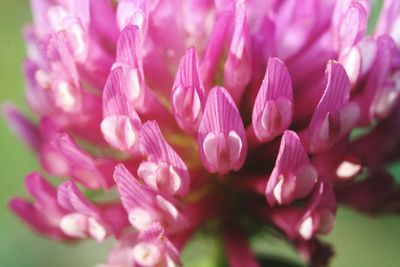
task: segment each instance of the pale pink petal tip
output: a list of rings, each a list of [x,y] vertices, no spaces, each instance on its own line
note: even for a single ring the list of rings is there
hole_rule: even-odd
[[[200,122],[204,107],[204,87],[199,75],[196,51],[194,46],[187,51],[180,64],[172,90],[171,100],[174,114],[179,126],[186,131],[190,133],[196,133]]]
[[[304,214],[297,224],[296,226],[299,237],[309,241],[315,234],[326,234],[330,232],[333,227],[336,210],[336,201],[331,182],[324,178],[321,179],[316,186],[316,189],[309,204],[306,209]]]
[[[127,26],[121,33],[117,42],[116,61],[112,67],[114,69],[120,67],[123,69],[123,78],[125,89],[126,98],[140,111],[145,109],[146,90],[146,86],[144,78],[142,54],[142,38],[139,29],[135,26]]]
[[[251,78],[252,70],[252,63],[250,43],[250,38],[246,18],[246,6],[245,1],[241,0],[236,2],[235,24],[234,31],[230,48],[224,68],[224,85],[230,93],[237,104],[240,101],[245,89]]]
[[[119,1],[116,12],[117,22],[118,26],[121,30],[130,25],[137,26],[141,31],[145,32],[147,29],[147,25],[148,21],[146,11],[146,1],[137,1],[123,0]]]
[[[172,202],[173,200],[160,194],[145,184],[141,183],[121,164],[118,164],[115,169],[114,178],[116,182],[117,188],[120,195],[122,204],[127,212],[129,221],[137,230],[141,231],[146,229],[153,223],[158,221],[163,223],[163,226],[168,226],[171,231],[177,228],[182,229],[185,225],[185,220],[182,215]]]
[[[120,164],[115,167],[114,177],[121,200],[124,207],[128,214],[129,220],[132,225],[139,230],[143,230],[149,225],[156,220],[155,215],[151,211],[154,201],[155,195],[152,191],[147,189],[139,184],[135,177],[121,164]]]
[[[302,240],[310,240],[317,234],[326,234],[332,230],[336,211],[336,201],[331,182],[325,178],[321,178],[316,185],[313,194],[306,207],[302,208],[296,208],[287,206],[273,211],[272,218],[275,224],[285,232],[289,239]]]
[[[116,68],[111,72],[104,89],[103,98],[103,119],[101,123],[101,130],[106,141],[112,146],[122,151],[129,153],[135,153],[137,150],[137,142],[139,137],[139,133],[141,125],[141,121],[133,107],[128,101],[126,88],[122,68]]]
[[[189,173],[185,164],[181,158],[169,144],[165,140],[156,121],[147,121],[142,127],[140,134],[140,147],[143,154],[147,157],[147,161],[143,161],[138,168],[138,176],[143,179],[148,186],[157,191],[169,194],[186,195],[189,189]]]
[[[112,177],[109,177],[110,168],[114,163],[110,160],[96,158],[80,148],[68,134],[56,134],[51,140],[51,141],[43,145],[40,154],[40,160],[43,167],[52,174],[60,176],[68,176],[79,182],[85,186],[91,189],[108,188],[113,185]]]
[[[180,266],[180,254],[173,244],[169,240],[164,234],[164,227],[158,222],[154,222],[156,223],[151,224],[147,229],[139,233],[139,242],[135,246],[133,250],[133,254],[136,262],[144,266]]]
[[[308,195],[312,190],[317,180],[318,175],[314,167],[310,163],[309,159],[299,138],[295,132],[291,131],[285,131],[283,135],[275,166],[267,183],[266,190],[266,196],[267,200],[270,205],[286,205],[296,199],[302,198]]]
[[[60,219],[60,229],[68,236],[75,238],[92,238],[100,242],[104,240],[108,233],[107,224],[102,219],[99,210],[85,198],[78,188],[75,183],[71,181],[67,181],[59,186],[57,194],[58,203],[68,212]]]
[[[359,104],[353,102],[349,102],[349,79],[342,65],[334,61],[330,61],[327,66],[326,72],[327,74],[327,83],[325,91],[312,117],[308,130],[308,137],[307,141],[311,152],[316,153],[323,151],[329,148],[339,139],[351,131],[352,129],[357,123],[360,116]]]
[[[33,203],[20,198],[12,198],[9,202],[9,206],[11,210],[31,227],[40,233],[48,237],[56,239],[67,239],[66,235],[59,229],[58,225],[61,218],[65,212],[63,208],[59,206],[57,202],[56,189],[49,183],[38,173],[31,173],[26,176],[25,181],[25,186],[30,195],[34,198]]]
[[[290,126],[293,116],[293,92],[291,79],[287,68],[283,62],[276,58],[270,58],[263,82],[256,98],[252,115],[252,123],[253,129],[257,138],[260,142],[267,142],[279,135]]]
[[[199,127],[198,138],[198,146],[203,164],[208,171],[212,173],[218,173],[222,175],[227,173],[232,170],[237,171],[241,168],[245,160],[247,152],[247,141],[243,124],[238,110],[229,93],[222,87],[214,87],[211,91],[208,97],[204,113]]]
[[[364,37],[367,26],[369,11],[367,6],[360,3],[356,1],[352,1],[343,15],[340,26],[338,27],[340,42],[339,40],[340,48],[340,52],[342,55],[345,54]]]

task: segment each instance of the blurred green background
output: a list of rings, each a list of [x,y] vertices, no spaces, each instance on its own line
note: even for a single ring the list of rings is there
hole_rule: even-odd
[[[23,179],[26,173],[39,169],[35,156],[20,143],[7,128],[2,117],[0,123],[0,217],[0,266],[9,267],[41,267],[92,266],[105,260],[107,249],[111,246],[110,242],[100,245],[90,241],[85,241],[75,245],[66,245],[48,241],[34,234],[9,212],[7,202],[10,197],[16,195],[26,196],[23,186]],[[332,266],[339,267],[355,266],[370,267],[382,266],[389,267],[395,267],[400,266],[400,217],[388,216],[377,218],[370,218],[342,208],[338,212],[336,225],[332,233],[324,239],[334,244],[336,255],[332,262]],[[0,0],[0,86],[0,102],[8,101],[16,103],[23,111],[29,114],[24,101],[24,83],[21,71],[21,65],[25,54],[21,32],[22,26],[31,20],[29,9],[29,4],[27,0]],[[217,255],[215,249],[219,246],[211,239],[202,238],[190,244],[184,254],[184,260],[185,266],[216,266],[211,263]],[[257,241],[257,248],[269,254],[280,254],[296,259],[296,254],[286,246],[275,240],[260,237]]]

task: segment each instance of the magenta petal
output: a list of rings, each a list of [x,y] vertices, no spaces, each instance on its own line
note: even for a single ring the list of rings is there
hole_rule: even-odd
[[[143,124],[140,134],[140,147],[143,154],[148,157],[147,162],[143,162],[139,167],[138,174],[149,186],[158,191],[170,194],[184,195],[188,192],[189,186],[189,174],[186,166],[182,159],[166,141],[161,133],[157,123],[154,121],[150,121]]]
[[[359,107],[356,103],[348,102],[349,98],[349,79],[342,65],[334,61],[330,61],[327,66],[326,72],[328,80],[325,91],[319,102],[317,107],[312,117],[308,130],[308,137],[307,141],[311,152],[315,153],[320,152],[329,148],[339,139],[349,132],[356,124],[359,118]]]
[[[37,127],[27,118],[21,113],[12,105],[3,105],[3,113],[10,127],[16,135],[22,139],[26,144],[30,146],[33,150],[38,151],[42,142],[42,139],[40,135]]]
[[[247,26],[245,1],[240,0],[236,3],[235,26],[230,48],[224,68],[224,85],[230,93],[235,102],[239,103],[244,92],[245,87],[249,82],[251,78],[252,68],[252,63],[249,32]]]
[[[375,32],[376,36],[384,34],[389,34],[398,45],[400,44],[400,30],[398,26],[400,22],[400,2],[396,0],[385,0],[378,20]]]
[[[293,115],[293,92],[291,80],[288,70],[283,62],[276,58],[270,58],[263,82],[256,98],[252,115],[252,126],[258,140],[262,142],[266,142],[271,140],[282,133],[285,130],[289,128]]]
[[[130,153],[135,153],[137,150],[137,142],[141,125],[141,121],[133,107],[128,100],[122,68],[113,69],[106,83],[103,95],[103,120],[101,123],[101,129],[104,137],[109,144],[122,151]]]
[[[58,224],[51,220],[46,218],[47,216],[43,214],[38,210],[36,209],[34,205],[22,199],[18,198],[12,198],[9,202],[9,206],[14,213],[27,224],[36,231],[45,236],[56,239],[68,239],[58,227]]]
[[[139,109],[141,111],[146,109],[145,102],[148,94],[144,80],[142,50],[142,38],[139,29],[135,26],[127,26],[121,33],[117,43],[116,60],[113,66],[113,68],[123,67],[124,72],[125,94],[129,101],[133,103],[135,108]]]
[[[181,128],[190,133],[196,133],[201,119],[204,106],[204,87],[199,75],[196,51],[194,46],[187,51],[180,64],[172,90],[171,101],[175,118]]]
[[[233,16],[232,11],[228,10],[218,15],[218,17],[214,27],[209,41],[203,55],[200,67],[200,72],[204,82],[206,85],[213,84],[217,67],[222,54],[229,26]]]
[[[84,214],[90,216],[97,216],[98,211],[83,195],[79,190],[75,183],[71,181],[67,181],[62,184],[58,187],[57,196],[58,201],[61,206],[65,209],[69,211],[76,211]]]
[[[168,227],[168,231],[176,231],[177,228],[182,229],[185,225],[185,219],[174,204],[172,199],[157,193],[156,191],[141,183],[135,178],[129,172],[122,164],[118,164],[115,170],[114,176],[121,199],[123,205],[127,212],[130,223],[138,230],[145,230],[153,223],[158,221],[162,223],[164,227]]]
[[[222,87],[214,87],[209,94],[204,113],[199,129],[198,136],[198,146],[203,164],[209,172],[214,173],[225,174],[232,170],[237,171],[242,167],[247,153],[247,141],[243,124],[238,109],[227,91]]]
[[[56,189],[39,174],[39,173],[34,172],[29,174],[25,177],[25,185],[26,189],[33,198],[37,201],[43,204],[50,205],[54,204],[57,194]]]
[[[14,198],[10,200],[9,205],[12,210],[15,213],[31,227],[40,233],[51,238],[58,239],[68,239],[59,228],[59,222],[66,211],[57,203],[56,194],[56,189],[49,183],[38,173],[31,173],[25,177],[25,186],[30,195],[34,198],[34,202],[32,203],[19,198]]]
[[[118,25],[121,30],[130,25],[136,26],[145,33],[147,30],[147,23],[146,4],[146,0],[140,0],[136,1],[128,0],[119,1],[116,13],[117,21]]]
[[[137,26],[130,25],[123,29],[117,42],[116,58],[116,62],[123,63],[127,64],[133,68],[139,69],[143,73],[142,66],[143,62],[142,61],[142,44],[141,35],[139,30]]]
[[[367,29],[367,25],[369,13],[369,4],[363,3],[360,1],[352,1],[346,8],[346,10],[342,10],[341,9],[342,13],[338,10],[335,11],[342,14],[338,19],[339,25],[334,25],[338,28],[336,28],[339,40],[339,45],[340,55],[344,55],[365,36],[365,33]],[[338,4],[337,6],[339,7],[342,5]],[[345,8],[344,4],[342,8]]]
[[[383,35],[379,37],[376,42],[376,52],[373,56],[368,74],[369,74],[365,79],[365,84],[362,93],[354,96],[354,100],[359,104],[360,108],[360,116],[359,125],[363,126],[367,125],[375,118],[376,114],[376,106],[374,105],[374,101],[379,94],[384,89],[384,83],[386,78],[390,72],[390,68],[392,59],[395,55],[392,54],[392,48],[394,44],[393,40],[388,36]]]
[[[334,218],[336,211],[336,201],[331,182],[322,177],[317,183],[313,194],[306,207],[302,208],[284,207],[272,211],[272,219],[276,225],[282,229],[290,239],[310,240],[316,233],[324,234],[328,233],[332,228],[334,223]]]
[[[59,186],[57,196],[58,201],[62,207],[66,209],[69,213],[63,216],[60,222],[60,228],[66,235],[77,238],[91,237],[100,242],[103,241],[108,234],[108,225],[103,221],[102,216],[99,210],[85,198],[76,185],[76,184],[71,181],[67,181]]]
[[[113,164],[113,162],[109,160],[96,159],[83,150],[66,134],[56,134],[50,142],[44,145],[41,150],[40,157],[41,163],[46,170],[55,175],[68,176],[81,183],[90,189],[107,188],[112,185],[112,178],[108,176],[106,170],[108,166]]]
[[[295,199],[302,198],[309,194],[314,187],[317,180],[317,173],[314,167],[310,163],[309,159],[299,138],[295,132],[289,131],[288,130],[284,132],[281,143],[275,166],[267,183],[265,194],[268,202],[271,205],[283,205],[288,204]]]

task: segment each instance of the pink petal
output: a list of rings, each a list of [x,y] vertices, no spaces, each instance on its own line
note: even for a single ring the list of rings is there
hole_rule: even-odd
[[[293,115],[293,90],[289,72],[283,62],[276,58],[270,58],[263,82],[256,98],[253,110],[252,121],[253,129],[259,141],[264,142],[270,141],[280,134],[285,130],[289,128]]]
[[[116,167],[114,176],[121,199],[123,205],[128,214],[129,220],[134,227],[139,230],[142,230],[148,227],[151,223],[160,219],[157,213],[157,207],[155,201],[156,193],[149,188],[141,185],[128,171],[124,166],[120,164]]]
[[[276,162],[273,170],[267,183],[265,194],[268,202],[271,205],[282,205],[287,204],[298,198],[302,198],[309,194],[314,187],[317,180],[317,172],[310,164],[308,157],[300,140],[296,133],[286,130],[283,135]]]
[[[45,205],[50,205],[54,204],[57,195],[56,190],[53,186],[42,177],[39,173],[34,172],[29,174],[25,177],[25,185],[26,189],[33,198],[37,201]]]
[[[188,192],[189,186],[189,174],[186,166],[182,159],[175,151],[165,140],[161,133],[157,123],[154,121],[147,121],[142,127],[140,134],[140,140],[139,140],[142,153],[147,157],[148,162],[155,163],[150,165],[145,162],[139,167],[138,174],[152,188],[159,191],[171,194],[184,195]]]
[[[331,182],[324,178],[321,178],[318,182],[312,197],[305,208],[283,207],[281,209],[277,209],[272,212],[272,219],[276,225],[282,229],[290,239],[310,240],[316,233],[326,234],[332,229],[334,222],[334,218],[336,211],[336,201]]]
[[[315,232],[324,234],[328,233],[332,229],[334,222],[334,216],[336,212],[336,201],[331,182],[325,178],[321,178],[316,185],[316,189],[310,202],[306,209],[306,212],[298,224],[298,230],[300,235],[305,239],[309,239]],[[311,236],[308,231],[308,222],[311,221],[312,231]]]
[[[137,252],[133,254],[135,254],[137,262],[140,263],[144,260],[148,263],[149,260],[155,265],[159,264],[162,262],[161,266],[172,264],[177,264],[175,266],[181,266],[180,258],[180,254],[177,249],[165,235],[163,226],[159,222],[155,222],[146,229],[139,234],[139,239],[141,242],[136,245],[134,249]],[[148,256],[144,257],[146,254],[150,254]],[[146,266],[150,264],[142,264]],[[148,252],[150,253],[143,253]]]
[[[348,101],[349,99],[349,79],[343,67],[339,63],[332,61],[328,62],[326,71],[328,80],[325,91],[319,102],[317,107],[312,117],[308,130],[308,139],[307,139],[310,151],[314,153],[320,152],[329,148],[339,139],[349,132],[357,123],[359,116],[359,108],[357,104]]]
[[[142,55],[142,43],[140,31],[136,26],[131,26],[126,27],[121,33],[117,43],[116,61],[113,66],[113,68],[122,67],[124,71],[126,91],[127,98],[133,103],[136,108],[143,109],[144,102],[146,97],[146,91],[144,79]]]
[[[245,87],[250,81],[252,69],[252,63],[249,32],[248,31],[246,17],[246,8],[244,0],[241,0],[236,3],[235,27],[230,48],[224,68],[224,84],[227,89],[236,103],[239,103],[244,92]]]
[[[38,173],[31,173],[26,176],[25,181],[25,186],[30,195],[34,198],[34,204],[19,198],[12,198],[9,203],[10,208],[23,220],[32,228],[42,234],[51,238],[58,239],[68,239],[59,229],[58,224],[65,212],[65,211],[62,207],[58,205],[56,197],[56,189],[49,183]]]
[[[89,216],[98,217],[98,211],[95,206],[88,201],[83,195],[78,188],[74,182],[70,181],[66,181],[58,187],[57,195],[58,203],[65,209],[71,212],[78,212]]]
[[[110,160],[96,159],[83,150],[66,134],[58,134],[48,143],[43,146],[40,155],[40,159],[41,163],[46,170],[55,175],[62,176],[69,176],[87,187],[92,189],[107,188],[113,184],[109,172],[109,166],[115,164]]]
[[[103,95],[103,120],[101,123],[101,129],[104,137],[109,144],[118,149],[125,152],[134,153],[137,151],[137,142],[141,125],[140,119],[133,107],[128,101],[122,68],[113,69],[106,83]]]
[[[40,210],[36,209],[34,205],[22,199],[18,198],[12,198],[9,202],[9,206],[12,211],[21,219],[28,225],[33,229],[41,234],[57,240],[67,239],[63,232],[59,229],[58,224],[54,218],[56,218],[56,216],[51,220],[46,217]]]
[[[177,229],[181,229],[185,227],[185,219],[180,212],[174,205],[172,199],[162,196],[148,186],[141,183],[135,178],[129,172],[122,164],[118,164],[115,170],[114,176],[121,199],[123,205],[128,213],[128,217],[131,224],[137,229],[141,231],[146,229],[153,223],[157,221],[161,222],[169,231],[176,231]]]
[[[165,116],[170,115],[165,108],[159,101],[153,92],[147,86],[144,77],[142,53],[144,53],[141,35],[140,31],[137,26],[128,26],[122,31],[117,43],[116,61],[112,67],[113,69],[122,68],[123,72],[123,81],[125,94],[131,105],[140,113],[143,120],[156,118],[161,121],[165,120]]]
[[[380,90],[384,89],[383,85],[390,71],[391,61],[393,57],[392,52],[392,48],[394,44],[392,39],[387,36],[381,36],[376,41],[377,49],[366,79],[364,82],[365,84],[363,89],[361,93],[355,96],[354,95],[354,100],[359,104],[360,108],[360,116],[359,125],[364,126],[369,124],[374,118],[376,114],[375,105],[372,104],[376,98],[379,94]]]
[[[103,219],[101,212],[92,204],[87,200],[79,190],[76,184],[71,181],[67,181],[59,186],[57,194],[58,203],[69,212],[63,216],[60,222],[60,228],[66,235],[77,238],[85,238],[90,236],[100,242],[104,240],[109,233],[108,224]]]
[[[396,0],[385,0],[377,23],[375,34],[377,36],[384,34],[389,34],[398,45],[400,44],[400,31],[399,27],[400,21],[400,2]]]
[[[336,12],[341,13],[340,20],[338,21],[339,25],[335,25],[337,30],[339,46],[340,56],[345,54],[364,37],[367,29],[367,25],[369,13],[369,5],[364,4],[359,1],[351,1],[345,10],[339,11]]]
[[[42,142],[42,139],[39,133],[37,126],[35,125],[26,117],[18,110],[12,105],[7,104],[2,107],[4,115],[6,119],[9,126],[15,134],[34,150],[38,151]]]
[[[221,57],[224,47],[228,30],[233,17],[233,12],[229,10],[218,15],[209,40],[204,52],[201,62],[200,67],[201,78],[202,77],[205,84],[208,85],[213,83],[218,65],[218,63]]]
[[[357,46],[352,47],[346,54],[341,57],[340,61],[343,65],[346,70],[347,74],[352,85],[353,85],[369,71],[374,61],[377,50],[377,44],[373,39],[369,38],[365,38],[358,43]]]
[[[147,10],[146,0],[131,1],[133,0],[123,0],[119,1],[117,9],[117,21],[118,25],[121,30],[131,25],[137,26],[142,32],[146,33],[147,29],[147,25],[148,21],[146,12]]]
[[[231,170],[238,171],[242,166],[246,157],[247,149],[247,141],[243,124],[238,110],[228,92],[222,87],[214,87],[211,91],[208,97],[202,120],[199,127],[198,138],[198,146],[203,164],[208,171],[212,173],[226,174]]]
[[[194,47],[192,47],[187,52],[180,64],[172,90],[171,101],[175,118],[181,128],[190,133],[196,133],[201,119],[204,106],[204,87],[199,75],[196,51]]]

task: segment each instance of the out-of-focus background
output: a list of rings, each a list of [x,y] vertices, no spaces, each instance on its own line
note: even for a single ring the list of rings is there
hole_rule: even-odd
[[[38,236],[25,227],[16,217],[12,215],[7,206],[8,199],[15,195],[26,196],[22,180],[27,173],[34,170],[40,170],[34,155],[16,139],[8,129],[3,118],[0,119],[0,266],[9,267],[48,267],[93,266],[105,260],[107,249],[111,246],[111,242],[99,245],[92,241],[85,241],[78,244],[70,245],[61,244],[49,241]],[[334,244],[336,255],[332,262],[332,266],[337,267],[341,266],[346,267],[351,266],[374,267],[378,266],[395,267],[400,266],[400,216],[387,216],[379,218],[371,218],[358,214],[342,207],[338,212],[336,225],[333,231],[325,240]],[[28,0],[0,0],[0,102],[10,101],[14,103],[29,115],[29,111],[24,101],[24,83],[21,71],[21,66],[24,56],[24,45],[21,35],[22,27],[31,20]],[[196,241],[191,243],[185,251],[183,258],[185,266],[205,267],[218,266],[211,262],[218,257],[216,250],[218,246],[212,239],[200,238]],[[255,241],[258,249],[271,254],[285,255],[293,259],[298,258],[291,249],[277,240],[260,237]]]

